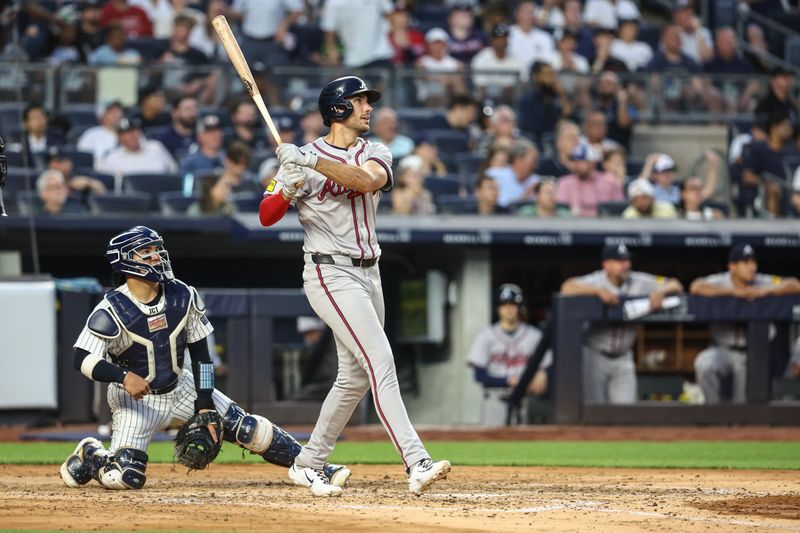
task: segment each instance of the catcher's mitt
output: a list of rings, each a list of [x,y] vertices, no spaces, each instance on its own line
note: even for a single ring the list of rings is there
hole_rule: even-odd
[[[178,461],[192,470],[199,469],[205,469],[217,456],[222,446],[223,420],[216,411],[211,410],[196,414],[181,427],[175,439],[175,455]],[[216,428],[217,443],[215,443],[208,429],[210,423]]]

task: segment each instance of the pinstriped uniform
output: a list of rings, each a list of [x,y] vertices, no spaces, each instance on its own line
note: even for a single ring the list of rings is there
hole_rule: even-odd
[[[192,372],[184,367],[177,378],[177,386],[170,392],[163,394],[149,394],[137,401],[127,393],[121,383],[110,383],[108,387],[108,400],[112,413],[112,438],[110,452],[129,447],[145,451],[154,434],[174,424],[185,422],[194,414],[194,401],[197,397]],[[88,320],[73,347],[89,351],[85,359],[100,358],[119,364],[119,357],[135,343],[123,326],[119,335],[112,339],[105,338],[88,329]],[[187,342],[192,343],[204,339],[214,331],[204,312],[189,304],[188,318],[184,327]],[[116,289],[132,301],[144,315],[157,315],[164,312],[166,304],[164,290],[156,305],[150,306],[137,301],[131,294],[125,283]],[[233,401],[215,389],[212,396],[217,412],[225,413]],[[95,308],[92,314],[101,309],[111,311],[111,304],[104,298]],[[173,357],[168,353],[156,353],[154,357]],[[91,377],[91,368],[82,368],[82,372]]]

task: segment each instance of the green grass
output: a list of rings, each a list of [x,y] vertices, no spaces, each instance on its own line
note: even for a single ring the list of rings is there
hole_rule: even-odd
[[[608,441],[548,441],[456,442],[428,442],[427,448],[434,458],[446,458],[456,465],[615,467],[656,468],[788,469],[800,469],[800,442],[757,442],[689,441],[668,442]],[[59,464],[74,450],[75,443],[32,442],[28,443],[0,443],[0,464]],[[389,442],[344,442],[337,443],[331,462],[347,464],[400,464],[399,459]],[[248,454],[242,459],[241,449],[226,443],[217,463],[261,462],[262,458]],[[152,444],[148,452],[152,462],[172,463],[172,448],[170,443],[158,442]]]

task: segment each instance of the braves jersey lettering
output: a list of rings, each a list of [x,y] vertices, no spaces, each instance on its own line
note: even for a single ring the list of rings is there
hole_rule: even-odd
[[[476,338],[469,353],[467,361],[472,367],[485,368],[489,377],[502,379],[517,378],[523,373],[528,360],[538,345],[542,335],[540,329],[527,324],[520,325],[511,335],[504,331],[499,324],[495,324],[483,330]],[[552,363],[552,355],[548,351],[539,367],[546,368]]]
[[[347,198],[352,200],[357,197],[365,195],[364,194],[345,187],[328,179],[323,187],[322,191],[317,198],[320,201],[324,201],[327,193],[335,197],[341,196],[343,194],[347,194]]]

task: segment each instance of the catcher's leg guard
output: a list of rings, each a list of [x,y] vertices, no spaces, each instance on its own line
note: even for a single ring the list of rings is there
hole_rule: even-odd
[[[132,448],[120,448],[116,452],[109,460],[108,464],[99,472],[99,481],[105,488],[122,490],[127,489],[141,489],[144,485],[146,481],[145,471],[148,460],[148,455],[143,451]]]
[[[75,488],[86,484],[93,478],[98,479],[98,470],[104,466],[108,459],[110,453],[104,449],[102,443],[98,440],[92,437],[88,437],[79,442],[74,451],[61,466],[60,471],[62,479],[68,487]]]
[[[224,416],[225,427],[224,434],[224,439],[234,443],[256,454],[261,455],[267,462],[287,467],[292,465],[295,457],[299,454],[301,448],[298,442],[282,429],[260,415],[252,415],[247,413],[234,402]]]

